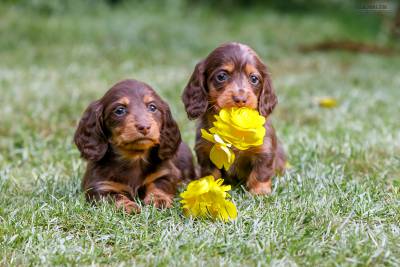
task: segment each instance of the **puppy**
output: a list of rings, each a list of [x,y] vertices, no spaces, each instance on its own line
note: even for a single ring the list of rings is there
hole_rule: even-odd
[[[222,108],[237,107],[246,107],[258,110],[263,116],[269,117],[277,103],[277,97],[273,88],[270,76],[265,65],[251,48],[239,43],[228,43],[222,45],[214,50],[203,60],[197,64],[191,77],[183,93],[182,98],[189,119],[199,119],[197,128],[195,149],[202,176],[211,175],[233,181],[244,181],[249,191],[255,195],[271,194],[271,179],[275,174],[284,172],[286,159],[284,152],[276,137],[275,131],[269,119],[265,122],[266,134],[262,146],[242,151],[235,149],[236,159],[234,163],[227,172],[216,168],[209,158],[209,154],[212,144],[201,137],[200,128],[209,129],[215,120],[215,116]]]
[[[114,199],[117,206],[123,208],[128,212],[140,212],[139,206],[133,201],[136,197],[143,199],[145,204],[153,203],[157,207],[171,207],[178,184],[183,181],[195,178],[192,154],[187,145],[182,142],[180,132],[177,124],[172,117],[169,107],[155,92],[151,87],[144,83],[134,80],[125,80],[116,84],[100,99],[91,103],[84,113],[80,121],[75,134],[74,141],[81,153],[82,157],[88,161],[86,172],[82,184],[87,200],[97,200],[104,197],[110,197]]]

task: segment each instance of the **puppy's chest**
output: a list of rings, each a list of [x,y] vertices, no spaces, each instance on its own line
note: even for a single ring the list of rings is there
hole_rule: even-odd
[[[145,179],[146,174],[146,170],[145,170],[140,166],[137,164],[131,164],[126,166],[120,167],[118,173],[114,174],[113,180],[118,180],[118,181],[129,185],[132,189],[136,190],[141,186],[142,186]]]
[[[227,176],[231,179],[241,179],[239,180],[245,179],[248,177],[253,167],[253,161],[251,156],[247,153],[244,151],[237,151],[235,154],[235,161],[227,173]]]

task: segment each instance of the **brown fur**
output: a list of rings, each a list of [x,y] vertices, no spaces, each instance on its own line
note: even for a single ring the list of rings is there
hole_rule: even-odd
[[[196,65],[195,69],[182,95],[182,100],[189,118],[194,119],[199,118],[196,137],[195,149],[202,176],[213,174],[216,177],[222,177],[231,182],[243,181],[252,194],[269,194],[271,190],[271,178],[278,173],[284,173],[286,157],[282,147],[278,141],[273,126],[268,118],[265,125],[266,133],[262,147],[253,148],[243,151],[234,149],[236,156],[235,162],[228,171],[217,169],[209,159],[209,155],[212,144],[201,137],[200,128],[209,129],[215,119],[213,115],[218,114],[220,109],[230,107],[247,107],[257,109],[262,115],[267,117],[271,114],[277,103],[277,98],[266,66],[252,49],[245,45],[237,43],[227,43],[215,49],[206,58]],[[221,82],[217,76],[226,74],[228,78]]]
[[[117,207],[121,207],[128,212],[140,212],[139,206],[134,202],[135,197],[143,199],[145,204],[153,203],[157,207],[170,207],[178,185],[182,181],[195,178],[192,154],[186,144],[182,142],[178,126],[172,117],[169,107],[155,92],[150,86],[135,80],[125,80],[115,85],[100,99],[91,103],[84,113],[76,131],[74,140],[84,159],[88,160],[87,168],[82,184],[87,200],[96,200],[106,197],[114,198]],[[120,106],[126,111],[122,116],[115,112]],[[153,105],[157,108],[153,111],[149,108]]]

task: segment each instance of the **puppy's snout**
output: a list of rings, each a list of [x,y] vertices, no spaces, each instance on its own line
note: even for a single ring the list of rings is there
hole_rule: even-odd
[[[232,98],[235,103],[239,105],[243,105],[246,104],[247,100],[247,96],[245,95],[233,95]]]
[[[147,135],[149,132],[151,128],[151,124],[143,123],[138,123],[136,124],[135,125],[135,126],[139,132],[143,134],[143,135]]]

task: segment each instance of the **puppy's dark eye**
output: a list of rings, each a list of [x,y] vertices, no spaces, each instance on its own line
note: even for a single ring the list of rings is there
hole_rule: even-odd
[[[147,107],[150,112],[156,112],[157,110],[157,106],[155,104],[151,103],[147,106]]]
[[[216,80],[219,82],[224,82],[224,81],[228,80],[229,76],[228,75],[225,71],[223,71],[219,72],[216,76]]]
[[[116,115],[120,117],[125,115],[127,112],[127,111],[126,107],[122,106],[119,106],[115,108],[113,112]]]
[[[258,85],[260,81],[258,77],[256,75],[252,74],[251,76],[250,74],[250,80],[251,84],[256,85]]]

